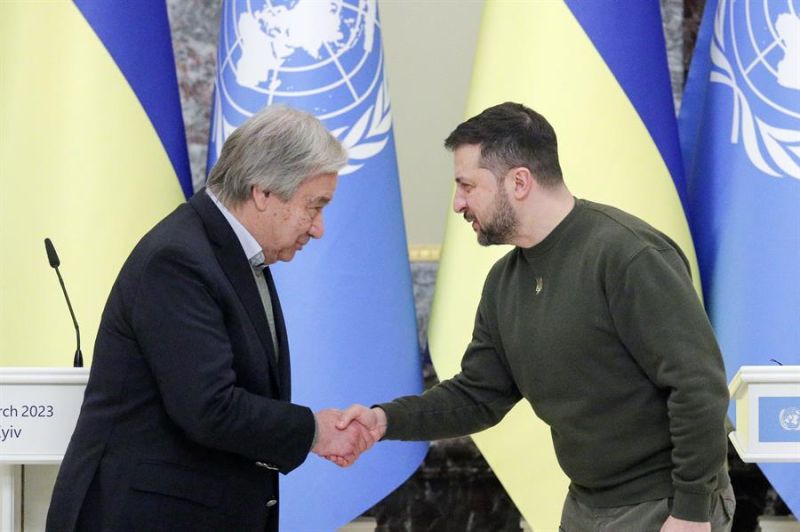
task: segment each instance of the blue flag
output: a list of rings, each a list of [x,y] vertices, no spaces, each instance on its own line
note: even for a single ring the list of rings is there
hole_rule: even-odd
[[[314,408],[345,407],[354,402],[370,404],[421,391],[422,385],[413,297],[402,213],[389,99],[384,73],[381,29],[375,0],[343,0],[329,3],[310,0],[225,0],[223,6],[218,53],[218,66],[209,145],[209,168],[215,162],[225,138],[239,124],[266,105],[284,104],[315,114],[349,150],[349,165],[342,170],[334,200],[326,210],[325,238],[313,242],[289,264],[277,264],[273,270],[287,323],[293,366],[293,401]],[[351,469],[341,469],[312,455],[299,469],[281,481],[281,530],[330,530],[347,523],[391,492],[416,469],[428,449],[424,443],[383,442],[361,458]]]
[[[800,365],[800,19],[798,2],[740,2],[708,0],[686,88],[679,124],[687,178],[690,221],[699,262],[707,308],[722,348],[729,380],[742,365],[769,365],[773,359],[785,364]],[[795,515],[800,515],[800,464],[760,464],[761,469]]]

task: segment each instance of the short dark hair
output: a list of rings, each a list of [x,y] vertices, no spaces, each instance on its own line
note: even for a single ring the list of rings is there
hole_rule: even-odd
[[[529,169],[537,181],[544,186],[550,186],[562,182],[563,178],[558,158],[557,141],[555,131],[543,116],[519,103],[506,102],[487,109],[457,126],[455,130],[447,137],[444,144],[447,149],[453,151],[464,145],[481,145],[481,166],[490,170],[499,178],[512,168],[521,166]]]

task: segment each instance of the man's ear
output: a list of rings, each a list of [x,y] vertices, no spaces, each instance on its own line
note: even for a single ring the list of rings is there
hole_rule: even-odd
[[[259,211],[263,211],[267,209],[269,203],[272,195],[269,191],[266,191],[254,185],[251,188],[251,196],[256,206]]]
[[[518,200],[523,200],[528,196],[536,184],[535,179],[530,170],[525,167],[516,167],[509,170],[513,197]]]

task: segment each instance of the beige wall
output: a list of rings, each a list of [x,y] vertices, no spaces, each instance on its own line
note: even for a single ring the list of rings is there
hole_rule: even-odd
[[[410,246],[438,246],[442,241],[446,211],[450,206],[452,190],[452,157],[442,146],[443,140],[457,124],[463,121],[474,53],[476,45],[483,0],[380,0],[379,4],[386,61],[386,70],[392,102],[395,135],[408,241]]]

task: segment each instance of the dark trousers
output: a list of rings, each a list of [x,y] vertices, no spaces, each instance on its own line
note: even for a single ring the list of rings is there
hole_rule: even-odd
[[[672,500],[668,498],[650,501],[632,505],[606,508],[592,508],[578,501],[569,493],[565,500],[561,519],[560,532],[615,532],[624,531],[647,532],[659,532],[670,513]],[[736,503],[733,489],[729,486],[713,495],[710,519],[712,532],[730,532]]]

